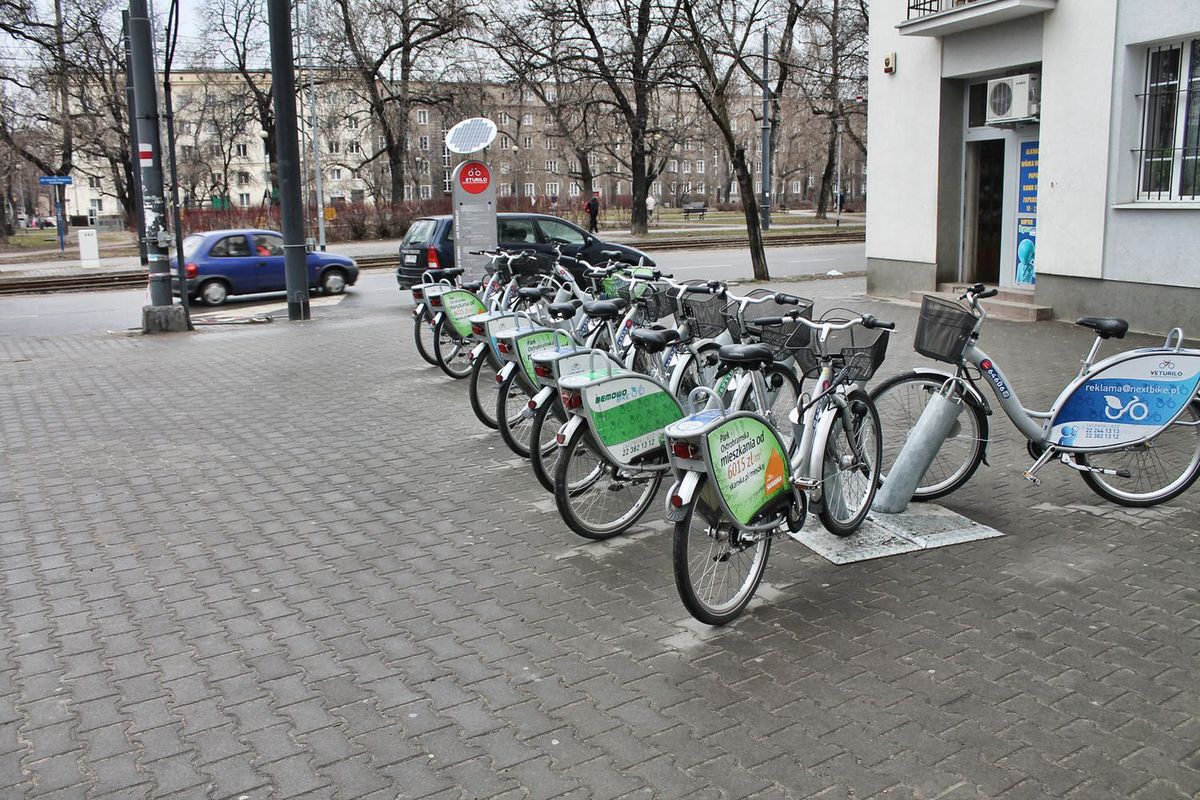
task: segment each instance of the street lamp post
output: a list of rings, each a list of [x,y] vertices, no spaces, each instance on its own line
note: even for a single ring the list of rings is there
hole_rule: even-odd
[[[842,133],[844,129],[844,120],[840,119],[836,121],[836,155],[835,200],[836,211],[835,222],[835,227],[840,227],[840,221],[842,210]]]

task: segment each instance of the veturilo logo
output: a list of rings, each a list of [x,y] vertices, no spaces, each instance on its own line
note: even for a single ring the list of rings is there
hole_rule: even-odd
[[[1168,358],[1159,362],[1157,369],[1150,370],[1150,375],[1156,377],[1183,377],[1184,373],[1177,369],[1176,363]]]

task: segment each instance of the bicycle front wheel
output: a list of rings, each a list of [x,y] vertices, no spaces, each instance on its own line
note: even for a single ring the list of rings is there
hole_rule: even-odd
[[[556,506],[564,521],[578,535],[595,540],[607,539],[622,533],[638,521],[650,506],[662,481],[663,472],[637,472],[620,468],[608,459],[601,448],[593,442],[588,428],[581,424],[562,447],[555,473],[554,487]]]
[[[1077,455],[1076,459],[1081,465],[1114,470],[1126,470],[1131,475],[1127,478],[1087,472],[1080,473],[1083,479],[1094,492],[1112,502],[1129,507],[1148,507],[1171,500],[1193,485],[1200,473],[1200,400],[1192,402],[1178,420],[1149,441],[1119,451]]]
[[[529,446],[531,425],[533,413],[528,407],[530,396],[514,370],[498,388],[496,401],[496,417],[498,421],[498,430],[505,444],[515,453],[524,458],[529,458],[530,454]]]
[[[694,500],[687,510],[683,519],[676,523],[673,536],[673,567],[676,586],[681,599],[690,614],[699,621],[711,625],[723,625],[737,618],[751,601],[762,578],[770,551],[771,540],[770,536],[748,542],[744,536],[720,511],[706,506],[702,501],[707,477],[697,487]]]
[[[839,536],[849,536],[859,528],[869,512],[878,485],[882,448],[879,417],[875,407],[864,394],[848,398],[848,408],[836,410],[838,415],[832,425],[822,461],[822,507],[819,518],[828,531]]]
[[[498,429],[498,423],[495,415],[496,407],[493,397],[496,387],[497,368],[489,347],[480,358],[472,362],[469,386],[469,398],[472,409],[478,419],[486,426],[492,429]]]
[[[428,363],[436,366],[438,362],[434,354],[434,326],[427,308],[422,307],[421,311],[414,319],[414,339],[418,354]]]
[[[919,501],[933,500],[954,492],[968,481],[982,463],[989,434],[987,415],[975,402],[965,401],[963,410],[918,485],[912,499]],[[945,378],[913,372],[907,372],[892,377],[875,388],[871,394],[879,415],[883,449],[880,478],[884,480],[932,395],[941,389]]]
[[[449,376],[456,379],[466,378],[470,375],[471,367],[469,356],[470,340],[460,340],[450,332],[450,325],[444,316],[436,325],[434,329],[434,353],[437,365]]]

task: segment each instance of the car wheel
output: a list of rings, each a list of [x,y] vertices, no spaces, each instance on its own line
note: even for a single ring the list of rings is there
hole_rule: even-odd
[[[207,305],[214,306],[218,306],[225,302],[229,294],[229,286],[224,281],[218,280],[212,280],[203,284],[200,288],[199,295]]]
[[[321,280],[321,287],[324,293],[328,295],[334,295],[344,293],[346,286],[346,272],[335,268],[325,272]]]

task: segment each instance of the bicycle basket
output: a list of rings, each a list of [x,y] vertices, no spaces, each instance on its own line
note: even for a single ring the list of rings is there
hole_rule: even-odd
[[[821,370],[822,352],[828,353],[835,376],[845,368],[845,374],[840,378],[841,382],[869,381],[884,360],[890,336],[888,330],[878,329],[871,330],[855,327],[845,330],[831,331],[824,344],[810,336],[806,337],[805,345],[800,345],[789,341],[787,347],[794,354],[797,371],[807,378],[817,379]]]
[[[716,294],[688,293],[680,294],[678,290],[673,289],[667,293],[668,298],[676,299],[683,317],[688,322],[691,336],[696,339],[710,339],[719,336],[725,329],[725,323],[721,310],[722,303]]]
[[[914,340],[914,348],[919,354],[938,361],[954,364],[959,362],[977,322],[977,318],[959,304],[928,295],[923,298]]]
[[[787,350],[807,344],[810,329],[801,323],[786,318],[782,326],[761,327],[750,324],[750,320],[762,317],[782,316],[798,310],[803,318],[812,320],[813,301],[801,298],[799,305],[786,304],[775,301],[748,305],[742,315],[747,319],[744,325],[738,318],[738,302],[734,301],[724,306],[722,313],[726,327],[735,342],[755,341],[766,345],[772,349],[775,358],[782,359],[791,354]],[[750,297],[772,296],[776,293],[766,289],[756,289],[749,293]]]
[[[643,324],[653,323],[674,313],[674,304],[666,293],[667,286],[662,283],[655,283],[637,282],[618,289],[618,297],[638,306],[640,319]]]

